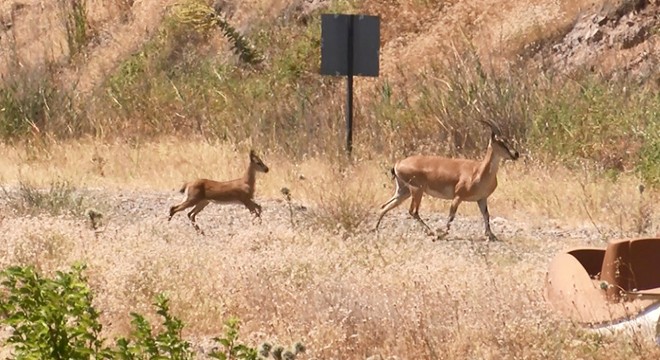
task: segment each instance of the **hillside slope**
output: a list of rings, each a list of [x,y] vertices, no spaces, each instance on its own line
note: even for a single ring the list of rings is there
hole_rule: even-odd
[[[393,76],[402,69],[418,69],[442,56],[454,45],[469,41],[483,57],[489,57],[496,62],[504,59],[515,60],[518,55],[540,54],[534,58],[545,65],[571,70],[587,65],[609,73],[634,70],[647,75],[657,62],[659,50],[659,6],[657,0],[599,0],[594,3],[584,0],[541,0],[525,1],[513,0],[447,1],[436,4],[421,2],[413,3],[382,0],[358,3],[354,11],[380,15],[382,19],[382,77]],[[117,0],[110,4],[98,1],[87,1],[87,17],[92,39],[84,55],[65,67],[66,82],[78,84],[80,90],[86,91],[99,84],[105,75],[152,36],[163,15],[176,0],[135,1],[131,0]],[[48,62],[65,63],[68,52],[66,26],[67,9],[64,5],[38,0],[4,0],[0,7],[0,74],[7,75],[13,62],[25,67],[42,66]],[[262,0],[242,1],[230,0],[222,2],[231,10],[231,20],[237,28],[250,35],[250,25],[269,18],[293,19],[291,12],[309,12],[313,9],[333,7],[330,0]]]

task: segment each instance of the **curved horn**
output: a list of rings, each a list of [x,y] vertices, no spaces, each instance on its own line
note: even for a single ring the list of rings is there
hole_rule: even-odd
[[[479,119],[480,122],[484,124],[490,128],[493,134],[500,135],[501,133],[498,126],[492,122],[488,120]]]

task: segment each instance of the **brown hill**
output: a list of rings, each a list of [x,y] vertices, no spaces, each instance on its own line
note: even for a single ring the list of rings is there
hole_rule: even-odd
[[[417,69],[442,56],[452,45],[468,40],[483,57],[489,57],[495,62],[515,59],[518,55],[529,56],[543,66],[569,71],[584,67],[610,74],[631,72],[646,77],[653,76],[653,69],[657,67],[660,46],[658,36],[660,7],[657,0],[608,0],[595,2],[566,0],[562,1],[533,0],[528,2],[504,0],[482,0],[474,2],[452,1],[433,3],[381,0],[366,2],[355,11],[380,15],[382,19],[382,76],[394,76],[399,69]],[[117,0],[109,4],[91,1],[86,2],[87,16],[92,39],[84,56],[73,61],[64,72],[65,79],[84,91],[92,88],[125,57],[134,52],[151,36],[167,10],[177,0],[138,1]],[[67,43],[67,2],[53,3],[34,0],[6,0],[0,6],[0,74],[6,75],[13,64],[26,67],[65,62],[69,51]],[[322,0],[296,0],[292,1],[262,0],[243,1],[225,0],[223,4],[231,9],[232,21],[239,29],[249,33],[250,25],[261,19],[279,17],[293,21],[319,8],[327,8],[331,2]]]

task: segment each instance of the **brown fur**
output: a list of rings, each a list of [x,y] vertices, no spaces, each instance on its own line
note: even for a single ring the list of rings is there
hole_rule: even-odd
[[[517,160],[519,153],[509,145],[507,141],[493,131],[485,156],[483,160],[455,159],[438,156],[429,156],[419,155],[411,156],[400,161],[393,168],[396,184],[396,191],[393,197],[382,205],[376,228],[377,230],[384,215],[410,197],[412,197],[409,213],[426,228],[430,235],[434,233],[419,216],[419,211],[423,193],[439,198],[452,200],[449,216],[446,227],[448,232],[459,204],[464,201],[477,202],[484,218],[485,230],[489,240],[497,239],[490,230],[487,198],[493,193],[497,186],[497,173],[500,159]]]
[[[178,212],[193,207],[188,216],[196,230],[201,233],[201,231],[195,220],[197,214],[203,210],[210,202],[214,202],[224,204],[233,203],[242,204],[252,213],[258,218],[260,218],[262,207],[253,201],[255,190],[256,176],[256,172],[268,173],[269,169],[257,155],[252,151],[250,151],[250,162],[245,174],[242,178],[221,182],[208,179],[198,179],[184,184],[179,191],[186,194],[186,198],[180,203],[170,207],[170,211],[168,221]]]

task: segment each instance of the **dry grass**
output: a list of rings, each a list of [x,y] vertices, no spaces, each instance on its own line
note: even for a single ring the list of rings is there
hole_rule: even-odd
[[[3,183],[15,185],[24,180],[37,187],[48,187],[55,181],[65,181],[73,187],[133,190],[176,191],[183,182],[199,177],[218,179],[230,179],[242,176],[246,166],[248,148],[254,148],[273,171],[259,175],[257,184],[259,197],[282,200],[281,189],[286,186],[291,192],[293,199],[334,212],[358,202],[361,206],[350,211],[359,212],[375,208],[393,194],[394,186],[388,172],[394,162],[382,156],[373,156],[350,165],[344,159],[330,155],[309,157],[296,162],[279,153],[273,153],[256,145],[215,143],[202,140],[184,141],[173,138],[164,138],[157,141],[104,143],[91,140],[26,146],[1,145],[0,149],[5,155],[0,161],[0,166],[3,170]],[[639,191],[640,180],[632,174],[622,174],[615,180],[605,175],[599,175],[588,168],[571,170],[558,164],[543,164],[524,158],[515,163],[507,162],[500,171],[499,188],[490,199],[492,215],[528,221],[530,216],[556,220],[558,224],[594,226],[622,234],[629,234],[646,222],[645,232],[651,233],[660,227],[657,210],[652,205],[660,199],[657,189],[647,189],[641,195]],[[444,213],[448,210],[448,202],[425,197],[422,206],[422,213],[429,211]],[[459,214],[478,215],[478,208],[468,203],[459,207]]]
[[[623,213],[637,205],[635,196],[615,196],[634,184],[634,179],[622,179],[614,184],[602,179],[581,178],[586,187],[567,183],[576,173],[521,164],[504,166],[501,187],[493,198],[492,213],[508,220],[496,229],[505,232],[509,245],[486,246],[469,242],[431,243],[412,222],[399,214],[388,217],[384,231],[377,236],[360,227],[348,235],[325,229],[298,210],[296,228],[290,228],[284,206],[264,199],[277,199],[282,186],[290,187],[296,203],[321,208],[336,197],[364,212],[392,192],[382,159],[364,161],[342,173],[327,159],[308,159],[297,164],[265,151],[264,159],[273,171],[259,178],[258,196],[264,201],[264,226],[246,225],[250,216],[240,208],[214,208],[199,221],[212,229],[211,236],[199,239],[181,218],[168,225],[164,220],[167,203],[175,200],[163,190],[172,190],[181,181],[196,175],[223,178],[241,175],[246,159],[230,144],[184,143],[173,139],[139,145],[87,143],[53,144],[28,156],[24,148],[3,148],[4,182],[13,183],[23,178],[39,179],[45,183],[55,178],[66,178],[79,187],[102,188],[94,200],[107,204],[110,223],[101,234],[91,232],[80,218],[6,218],[0,223],[7,245],[2,254],[2,264],[32,263],[47,271],[60,268],[79,258],[89,263],[91,281],[110,334],[127,331],[129,310],[146,312],[155,293],[166,291],[172,298],[173,308],[188,324],[186,335],[199,340],[218,333],[222,319],[235,314],[245,321],[243,332],[254,343],[271,338],[284,343],[303,340],[314,358],[363,358],[376,354],[406,358],[544,358],[557,356],[607,358],[614,355],[640,359],[654,356],[656,350],[643,343],[588,336],[552,316],[541,296],[544,268],[555,251],[585,242],[600,242],[593,228],[580,231],[573,223],[590,221],[580,201],[562,201],[558,199],[583,199],[593,218],[604,228],[617,214],[607,214],[604,206]],[[480,227],[475,209],[461,207],[457,230],[459,238],[473,238]],[[445,202],[426,200],[426,215],[436,222],[444,220]],[[554,228],[544,223],[546,217],[555,217],[568,236],[560,240]],[[102,173],[92,159],[104,158]],[[123,188],[123,197],[113,194],[112,188]],[[657,229],[658,214],[651,213],[650,217]],[[657,201],[657,193],[646,194]]]
[[[105,140],[82,139],[66,142],[50,140],[49,131],[68,128],[49,116],[45,128],[27,134],[28,145],[0,145],[0,181],[10,194],[0,199],[0,228],[5,246],[0,249],[0,268],[12,264],[33,264],[47,272],[65,268],[75,260],[85,260],[107,336],[127,332],[130,311],[148,312],[155,293],[169,293],[174,313],[187,323],[185,335],[204,347],[221,329],[223,320],[234,314],[244,322],[242,332],[253,345],[265,340],[287,344],[301,339],[307,346],[309,358],[328,359],[438,359],[658,358],[658,350],[639,336],[614,338],[587,334],[552,314],[541,293],[547,264],[556,252],[575,245],[600,245],[611,237],[655,234],[660,231],[659,189],[638,192],[639,178],[625,171],[615,180],[572,164],[541,162],[528,158],[502,166],[499,187],[489,201],[494,231],[504,243],[481,243],[482,222],[475,204],[462,204],[448,242],[433,243],[407,214],[405,204],[385,217],[380,233],[370,233],[378,206],[395,191],[387,170],[400,155],[421,151],[455,153],[480,147],[474,120],[484,108],[494,112],[481,115],[511,122],[507,129],[520,135],[525,131],[516,125],[543,119],[543,113],[527,119],[530,101],[525,82],[504,78],[484,83],[480,65],[494,63],[498,56],[566,28],[587,2],[533,2],[519,10],[512,1],[445,2],[384,0],[372,2],[335,1],[334,7],[381,14],[383,21],[382,80],[358,80],[356,161],[351,165],[333,151],[339,143],[342,82],[315,78],[312,60],[299,65],[316,50],[309,42],[318,28],[275,25],[261,46],[272,45],[270,71],[261,76],[239,70],[222,75],[199,72],[195,78],[182,76],[179,82],[145,82],[154,91],[121,94],[146,105],[124,117],[98,98],[75,100],[89,107],[72,118],[91,123],[71,133],[96,133]],[[106,74],[153,35],[169,0],[135,2],[120,0],[105,8],[95,1],[88,14],[100,38],[91,46],[84,62],[64,71],[62,79],[84,92],[106,81]],[[250,214],[238,206],[211,206],[197,218],[207,237],[198,237],[182,214],[167,223],[166,209],[178,200],[181,182],[197,177],[228,179],[242,176],[250,147],[258,151],[272,172],[258,175],[257,199],[264,207],[263,224],[252,223]],[[55,181],[63,181],[79,191],[74,196],[103,214],[102,224],[92,226],[82,211],[64,211],[58,217],[39,210],[27,216],[12,211],[23,192],[21,182],[47,189]],[[278,16],[290,0],[237,1],[232,24],[247,31]],[[27,41],[44,33],[26,28],[31,18],[21,14],[15,28],[24,39],[13,45],[20,58],[42,58],[45,44]],[[449,203],[425,197],[421,214],[433,228],[445,222]],[[450,52],[451,63],[445,70],[434,59],[440,49],[456,50],[455,43],[475,45],[476,53]],[[212,38],[200,51],[221,53],[222,42]],[[231,144],[198,139],[190,133],[200,133],[208,139],[225,137],[238,141]],[[58,42],[44,36],[47,45],[60,46],[52,55],[58,59],[64,51]],[[144,140],[151,127],[157,135],[177,133],[178,137],[159,136]],[[291,190],[291,208],[283,200],[283,187]],[[627,106],[647,109],[649,103],[642,101]],[[592,114],[592,103],[585,102],[583,114]],[[279,73],[291,67],[301,75]],[[564,91],[563,82],[547,91]],[[620,96],[615,91],[601,103]],[[113,22],[119,12],[125,20]]]
[[[507,58],[526,44],[546,38],[548,34],[559,33],[577,17],[580,12],[593,4],[587,0],[548,2],[543,0],[527,2],[521,7],[517,2],[504,0],[456,1],[350,1],[332,1],[330,11],[342,10],[380,15],[382,22],[382,75],[395,79],[404,71],[426,67],[432,60],[444,57],[442,49],[452,44],[458,39],[470,38],[486,61],[492,56],[495,61]],[[106,75],[128,55],[134,52],[153,35],[166,9],[178,1],[160,0],[145,2],[126,0],[115,0],[108,2],[88,1],[89,25],[96,37],[83,62],[64,70],[63,81],[76,84],[79,91],[86,93],[101,84]],[[3,47],[15,50],[15,54],[7,53],[0,57],[0,75],[10,71],[9,61],[19,61],[27,67],[61,62],[68,54],[62,14],[56,9],[56,5],[32,0],[14,1],[5,1],[0,11],[0,20],[14,24],[1,38]],[[248,29],[255,24],[272,20],[289,6],[302,1],[268,0],[230,1],[235,8],[231,21],[240,29]],[[219,35],[213,42],[222,47],[224,42]],[[36,27],[31,25],[37,21],[47,25]]]
[[[438,49],[444,49],[467,40],[475,46],[484,62],[497,62],[511,60],[524,46],[562,34],[568,26],[572,24],[582,11],[593,6],[593,2],[584,0],[574,1],[528,1],[524,3],[504,0],[480,0],[471,2],[461,1],[368,1],[364,2],[362,11],[381,16],[383,31],[382,35],[385,45],[382,52],[383,61],[382,65],[385,76],[392,77],[411,71],[416,71],[446,57],[447,53]]]
[[[87,189],[83,194],[90,203],[103,204],[106,223],[101,232],[90,229],[83,216],[52,217],[47,215],[24,217],[9,215],[0,221],[5,246],[0,250],[0,266],[31,263],[48,272],[66,267],[76,259],[89,263],[89,275],[108,335],[124,333],[128,328],[130,311],[149,312],[153,296],[161,291],[171,295],[173,311],[188,324],[184,335],[204,347],[210,337],[219,334],[223,320],[233,314],[243,320],[242,334],[253,344],[266,340],[287,344],[299,340],[307,345],[309,358],[429,358],[531,359],[568,358],[610,359],[615,358],[647,359],[658,356],[658,349],[639,336],[632,339],[592,336],[555,317],[541,296],[547,264],[556,252],[570,246],[602,244],[602,236],[632,235],[633,219],[622,217],[639,206],[636,179],[624,176],[616,182],[556,167],[546,168],[521,162],[503,165],[499,188],[492,198],[493,228],[506,242],[487,245],[480,241],[482,224],[476,206],[462,205],[451,239],[458,241],[431,242],[401,208],[384,219],[382,232],[370,233],[378,203],[387,199],[393,190],[384,159],[362,160],[342,171],[337,158],[312,158],[296,162],[258,148],[272,171],[259,177],[257,196],[264,207],[263,224],[252,224],[250,214],[238,206],[212,206],[198,217],[208,236],[198,237],[182,215],[167,223],[165,209],[179,197],[173,190],[184,180],[200,175],[219,179],[240,176],[246,163],[246,146],[168,140],[155,143],[129,144],[106,144],[93,142],[55,143],[28,156],[25,148],[3,146],[1,164],[6,188],[24,178],[47,183],[54,179],[69,179],[72,185]],[[348,205],[350,211],[361,211],[364,222],[347,232],[320,225],[315,210],[331,220],[337,200]],[[447,202],[425,199],[421,210],[432,225],[444,222]],[[280,190],[284,185],[292,190],[296,225],[292,227]],[[659,213],[651,206],[649,231],[658,231]],[[645,191],[646,201],[657,204],[658,192]],[[91,159],[104,158],[103,172]],[[603,234],[593,228],[592,219]]]

